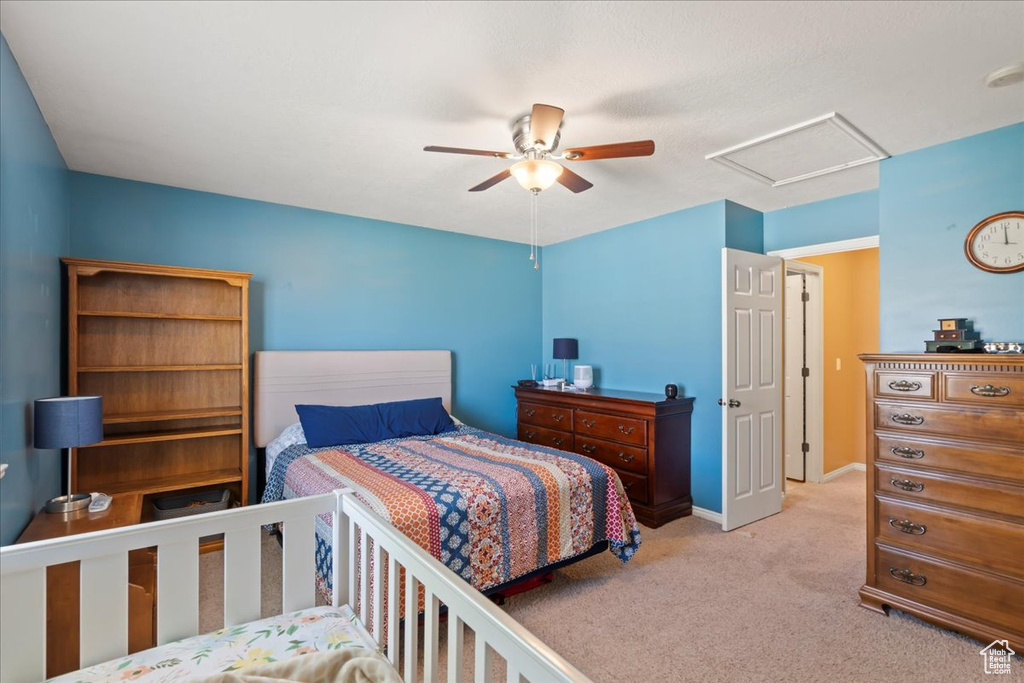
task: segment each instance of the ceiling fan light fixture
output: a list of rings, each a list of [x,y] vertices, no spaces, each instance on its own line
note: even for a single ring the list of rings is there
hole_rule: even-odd
[[[509,170],[523,188],[532,191],[542,191],[549,188],[563,172],[563,167],[557,163],[549,160],[528,159],[513,164]]]

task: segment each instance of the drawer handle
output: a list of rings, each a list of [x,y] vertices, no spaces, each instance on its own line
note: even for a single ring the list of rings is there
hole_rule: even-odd
[[[906,479],[899,480],[901,479],[894,477],[889,482],[895,487],[908,492],[920,492],[925,488],[925,484]]]
[[[536,437],[537,435],[538,434],[534,431],[529,431],[525,434],[527,439],[532,439]]]
[[[560,422],[564,419],[565,415],[561,414],[553,413],[551,416],[554,421],[556,422]]]
[[[524,412],[527,417],[531,417],[535,416],[537,410],[533,409],[525,409]]]
[[[585,418],[581,418],[582,423],[587,427],[590,428],[594,427],[597,423],[597,421],[595,420],[589,420]]]
[[[901,569],[894,567],[890,567],[889,570],[890,575],[894,578],[905,583],[917,586],[924,586],[926,583],[926,577],[920,574],[916,574],[907,569]]]
[[[916,381],[902,380],[895,380],[888,383],[889,388],[893,390],[905,392],[916,391],[922,388],[921,383]]]
[[[894,446],[890,449],[892,453],[897,456],[906,459],[919,459],[923,458],[925,454],[923,450],[914,449],[909,447],[901,446]]]
[[[971,392],[977,395],[987,397],[1004,397],[1010,394],[1010,387],[1004,386],[996,387],[990,384],[982,386],[974,385],[969,388]]]
[[[926,525],[916,524],[909,520],[900,520],[893,518],[889,518],[888,522],[891,527],[903,533],[913,535],[922,535],[926,533]]]
[[[586,452],[591,454],[597,451],[597,447],[589,444],[584,444],[581,445],[582,450]]]
[[[633,426],[628,427],[628,429],[623,425],[618,425],[618,430],[623,434],[627,436],[631,435],[635,432],[635,427]]]
[[[557,446],[562,446],[564,443],[564,438],[562,437],[552,437],[552,443]]]
[[[891,420],[897,423],[907,425],[919,425],[924,423],[924,417],[912,415],[908,413],[904,413],[902,414],[895,414],[891,415]]]
[[[624,452],[619,452],[618,455],[619,459],[626,463],[632,462],[635,458],[634,454],[627,454]]]
[[[628,493],[631,489],[633,485],[633,482],[625,482],[624,481],[623,486],[624,491]]]

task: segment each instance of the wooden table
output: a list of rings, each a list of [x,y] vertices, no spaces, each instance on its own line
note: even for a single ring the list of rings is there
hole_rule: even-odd
[[[61,645],[47,650],[47,677],[54,677],[79,668],[80,600],[79,561],[48,567],[47,574],[47,642]],[[139,524],[142,515],[143,495],[138,493],[114,494],[110,507],[101,513],[91,513],[84,509],[68,513],[49,513],[42,511],[34,517],[17,542],[23,543]],[[129,633],[128,652],[135,652],[155,646],[156,586],[156,549],[140,549],[129,553]]]

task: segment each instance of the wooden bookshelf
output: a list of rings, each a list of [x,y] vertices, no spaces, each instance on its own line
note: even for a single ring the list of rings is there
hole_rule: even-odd
[[[248,285],[251,274],[106,261],[64,258],[67,273],[69,394],[103,396],[104,438],[100,443],[72,450],[72,484],[75,490],[141,494],[148,502],[154,495],[220,486],[231,489],[234,502],[246,503],[248,495]]]

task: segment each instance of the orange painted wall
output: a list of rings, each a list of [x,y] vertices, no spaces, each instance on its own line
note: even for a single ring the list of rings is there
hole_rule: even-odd
[[[878,248],[801,258],[800,261],[824,268],[824,345],[823,354],[824,376],[824,473],[829,472],[853,462],[865,462],[866,440],[866,402],[864,369],[856,355],[879,350],[879,273]],[[841,369],[835,369],[838,357]]]

